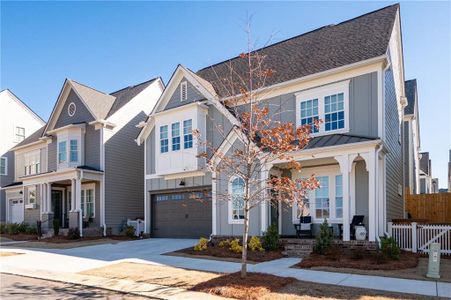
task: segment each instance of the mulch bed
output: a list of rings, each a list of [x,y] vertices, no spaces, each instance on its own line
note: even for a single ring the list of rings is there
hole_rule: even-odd
[[[66,236],[60,235],[51,237],[43,239],[39,241],[58,244],[71,243],[83,241],[89,241],[105,239],[124,241],[132,240],[136,240],[140,239],[138,237],[134,238],[129,237],[125,236],[113,236],[103,237],[99,236],[89,237],[82,237],[78,239],[70,239]]]
[[[194,251],[192,247],[183,249],[173,252],[174,254],[181,253],[186,254],[190,256],[197,257],[206,257],[204,258],[213,257],[224,258],[241,259],[241,253],[237,253],[233,252],[226,247],[222,248],[218,246],[209,246],[206,250],[200,251]],[[247,258],[249,262],[263,262],[281,258],[283,257],[282,250],[272,251],[252,251],[248,250],[247,254]]]
[[[241,279],[239,271],[237,272],[212,279],[201,283],[194,286],[191,290],[207,293],[229,298],[242,299],[258,299],[269,293],[277,291],[290,284],[296,281],[296,279],[288,277],[280,277],[272,275],[259,273],[247,273],[246,279]]]
[[[37,235],[21,233],[17,234],[1,234],[0,236],[14,241],[23,241],[36,240],[38,239]]]
[[[327,255],[312,254],[293,267],[302,268],[323,267],[344,268],[348,268],[364,270],[394,270],[414,268],[418,265],[419,255],[402,251],[399,260],[395,260],[381,259],[381,257],[377,255],[375,251],[366,251],[364,252],[337,250]]]

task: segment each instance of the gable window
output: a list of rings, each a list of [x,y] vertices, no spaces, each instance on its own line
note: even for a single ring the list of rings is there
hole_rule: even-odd
[[[244,218],[244,194],[245,184],[244,180],[240,177],[233,177],[229,184],[229,189],[231,200],[229,203],[229,223],[241,223]]]
[[[329,209],[329,177],[327,176],[320,176],[316,178],[319,182],[320,183],[320,187],[316,189],[315,190],[315,216],[317,219],[321,219],[328,218],[330,210]]]
[[[318,135],[332,133],[343,133],[349,131],[349,80],[331,84],[296,93],[296,97],[297,113],[296,118],[298,127],[307,124],[314,126],[315,120],[321,120],[322,122],[318,128],[312,127],[311,133]]]
[[[78,141],[76,140],[70,140],[70,162],[78,162]]]
[[[319,115],[318,99],[313,99],[311,100],[302,101],[301,104],[301,125],[305,125],[308,124],[312,126],[311,128],[311,132],[314,133],[318,132],[318,127],[317,129],[314,125],[314,121],[318,121],[319,119],[318,115]]]
[[[168,138],[168,126],[166,125],[162,126],[160,126],[160,151],[161,153],[165,153],[169,151]]]
[[[335,178],[335,217],[338,218],[342,218],[343,216],[343,203],[342,184],[342,175],[336,175]]]
[[[28,190],[28,204],[32,204],[36,203],[36,188],[34,187],[29,187]]]
[[[66,141],[61,141],[63,142],[59,142],[58,147],[58,161],[59,163],[63,163],[67,161],[66,145]]]
[[[183,101],[187,100],[188,96],[187,93],[187,82],[185,81],[180,84],[180,97],[181,101]]]
[[[180,123],[178,122],[171,124],[172,143],[172,151],[175,151],[180,150]]]
[[[184,148],[187,149],[192,148],[193,146],[192,124],[192,119],[187,120],[183,121],[183,125],[184,141]]]
[[[7,173],[7,158],[5,157],[1,157],[0,160],[0,175],[5,175],[6,177]]]
[[[333,130],[342,129],[344,128],[344,93],[337,93],[339,94],[330,95],[325,97],[325,131],[329,131]]]
[[[16,127],[15,135],[16,139],[16,142],[20,142],[24,140],[25,138],[25,128],[21,127]]]
[[[68,106],[68,114],[70,117],[74,116],[74,115],[76,111],[76,106],[74,102],[71,102]]]

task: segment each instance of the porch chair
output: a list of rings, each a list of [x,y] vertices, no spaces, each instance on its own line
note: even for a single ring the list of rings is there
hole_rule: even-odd
[[[354,215],[352,221],[350,225],[350,229],[351,239],[355,239],[355,227],[358,225],[362,224],[364,220],[364,215]]]
[[[299,220],[300,220],[299,224],[294,224],[295,230],[296,230],[296,234],[298,238],[302,238],[302,236],[307,236],[311,238],[313,238],[312,225],[312,220],[311,216],[301,216]]]

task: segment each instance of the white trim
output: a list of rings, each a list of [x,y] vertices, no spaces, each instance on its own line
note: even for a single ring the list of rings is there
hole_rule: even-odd
[[[180,85],[180,101],[182,102],[188,100],[188,87],[186,79],[185,81],[181,82]],[[182,94],[185,93],[185,95]]]
[[[216,235],[217,233],[217,199],[216,195],[217,185],[216,176],[217,176],[216,172],[212,172],[212,235]]]
[[[202,170],[200,171],[192,171],[188,172],[171,174],[167,175],[163,175],[163,177],[165,180],[178,179],[189,177],[205,176],[206,172]],[[158,178],[157,176],[156,178]]]
[[[84,206],[83,217],[84,218],[88,217],[86,215],[87,208],[86,210],[87,204],[86,191],[88,190],[92,190],[92,196],[93,210],[93,214],[92,218],[95,219],[95,207],[96,199],[95,194],[96,190],[95,187],[95,183],[90,183],[88,184],[81,184],[81,192],[83,192],[84,192],[84,197],[83,201]],[[81,206],[80,207],[80,212],[81,210]],[[81,193],[80,192],[80,197],[81,195]],[[80,204],[81,205],[81,201]]]
[[[244,181],[242,177],[235,175],[229,179],[228,186],[228,193],[229,197],[228,202],[228,213],[227,211],[228,217],[228,223],[231,224],[244,224],[244,219],[239,219],[237,220],[232,218],[233,204],[232,206],[233,202],[232,196],[233,198],[232,191],[233,190],[232,187],[233,181],[239,178],[240,178]],[[244,212],[244,207],[243,209],[243,214]],[[246,187],[243,188],[246,189]],[[243,193],[245,192],[244,190]]]

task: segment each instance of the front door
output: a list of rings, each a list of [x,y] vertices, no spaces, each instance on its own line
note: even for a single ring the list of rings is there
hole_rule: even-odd
[[[63,227],[63,209],[62,209],[63,192],[58,190],[52,190],[51,200],[52,204],[53,218],[59,220],[60,227]]]

